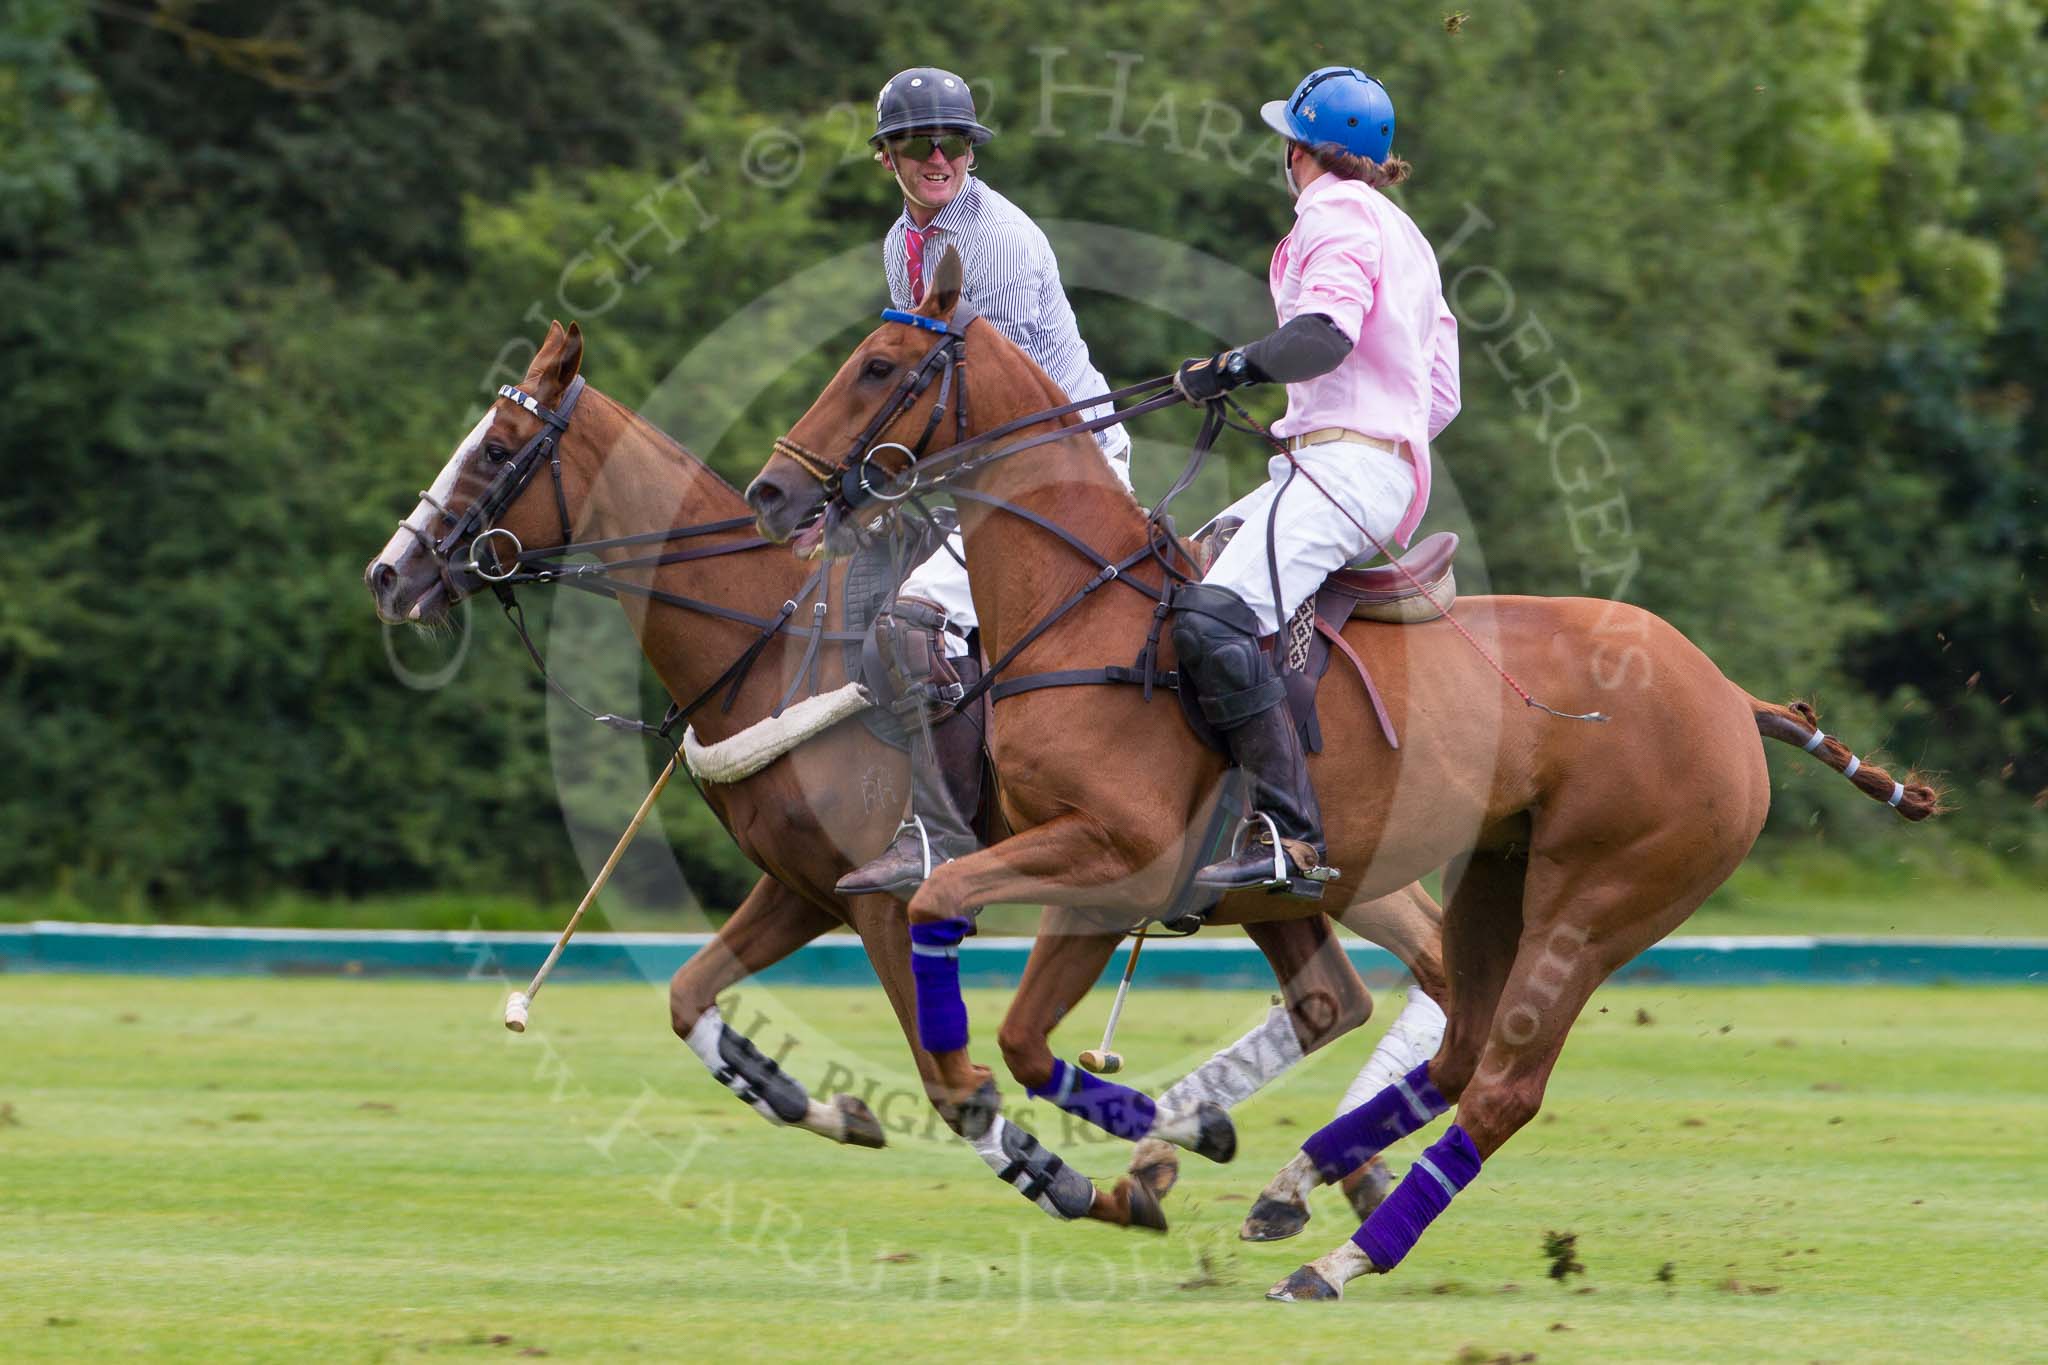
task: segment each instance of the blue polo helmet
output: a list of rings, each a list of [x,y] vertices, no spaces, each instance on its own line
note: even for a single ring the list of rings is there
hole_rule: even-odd
[[[1333,143],[1351,153],[1376,163],[1385,160],[1390,153],[1395,129],[1395,114],[1390,95],[1380,81],[1350,66],[1326,66],[1306,75],[1286,101],[1269,101],[1260,108],[1263,121],[1282,136],[1304,144]]]
[[[876,100],[876,127],[868,142],[878,148],[888,137],[917,129],[933,128],[954,129],[964,133],[975,146],[990,141],[994,132],[979,122],[972,94],[965,80],[951,72],[936,68],[925,67],[903,70],[883,86]]]

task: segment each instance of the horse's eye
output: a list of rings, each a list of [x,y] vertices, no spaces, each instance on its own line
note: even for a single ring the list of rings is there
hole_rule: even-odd
[[[486,444],[485,451],[486,457],[492,464],[503,464],[512,458],[512,452],[505,446],[495,443]]]
[[[886,378],[895,368],[892,362],[883,358],[877,357],[869,360],[864,367],[864,373],[866,377],[876,379]]]

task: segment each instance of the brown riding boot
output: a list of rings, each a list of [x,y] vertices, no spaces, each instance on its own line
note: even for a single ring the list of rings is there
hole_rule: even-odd
[[[885,892],[908,900],[935,867],[981,848],[972,826],[982,793],[985,765],[981,730],[972,714],[949,713],[940,722],[912,724],[910,814],[882,855],[840,878],[835,889],[845,895]]]

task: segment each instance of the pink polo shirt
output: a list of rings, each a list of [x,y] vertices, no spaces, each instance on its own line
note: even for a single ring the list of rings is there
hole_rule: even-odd
[[[1330,426],[1407,443],[1416,473],[1416,496],[1393,534],[1400,545],[1408,544],[1426,509],[1431,483],[1429,443],[1460,410],[1460,378],[1455,319],[1445,303],[1434,250],[1410,218],[1384,195],[1365,184],[1323,174],[1297,196],[1297,225],[1276,247],[1268,279],[1280,324],[1304,313],[1325,313],[1355,343],[1352,352],[1330,373],[1289,386],[1286,415],[1272,426],[1276,435],[1291,436]]]

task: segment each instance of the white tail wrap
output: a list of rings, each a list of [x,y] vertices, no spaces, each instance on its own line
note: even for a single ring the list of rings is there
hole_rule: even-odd
[[[1804,751],[1808,753],[1813,753],[1824,743],[1827,737],[1823,731],[1816,729],[1803,747]]]
[[[1889,798],[1887,804],[1895,808],[1899,806],[1905,794],[1903,783],[1895,780],[1892,794]]]
[[[1853,778],[1861,767],[1860,758],[1852,754],[1843,772],[1844,778]]]

